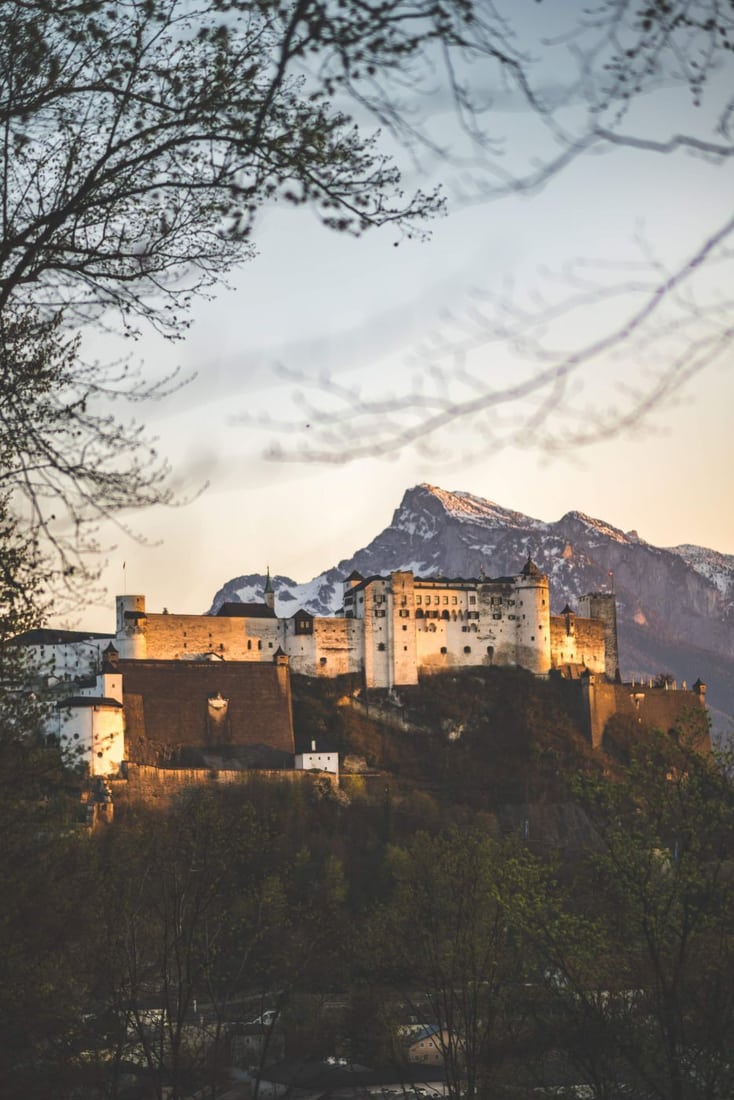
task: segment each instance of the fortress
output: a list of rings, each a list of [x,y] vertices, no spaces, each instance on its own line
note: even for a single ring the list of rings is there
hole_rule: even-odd
[[[262,603],[223,603],[215,616],[148,612],[143,594],[116,597],[116,628],[114,636],[37,631],[16,640],[33,647],[36,664],[49,670],[49,683],[74,682],[78,691],[58,702],[54,732],[66,744],[79,746],[93,776],[116,776],[125,760],[139,765],[216,766],[209,761],[237,757],[240,766],[269,769],[296,767],[338,771],[336,755],[313,743],[296,757],[290,693],[290,672],[313,677],[357,676],[364,689],[390,690],[418,683],[419,677],[452,669],[495,666],[519,666],[539,676],[558,675],[566,682],[569,701],[593,746],[600,745],[605,723],[614,713],[626,713],[640,723],[666,729],[674,726],[685,710],[705,704],[705,684],[670,692],[667,685],[624,685],[620,681],[615,600],[613,592],[594,592],[581,597],[578,615],[567,605],[559,615],[551,615],[548,579],[529,557],[518,574],[491,579],[420,578],[407,569],[365,578],[354,572],[344,582],[343,608],[333,617],[316,617],[302,609],[289,617],[276,616],[273,588],[268,575]]]
[[[122,659],[271,661],[278,649],[288,657],[292,672],[312,676],[363,675],[365,687],[386,689],[417,683],[419,675],[460,667],[496,665],[522,666],[538,675],[547,675],[552,668],[583,669],[615,678],[618,663],[615,601],[612,593],[595,593],[582,597],[579,616],[566,606],[560,616],[551,616],[548,580],[529,558],[518,575],[475,580],[415,577],[408,569],[366,579],[354,571],[344,583],[344,609],[333,617],[316,617],[301,609],[289,618],[276,617],[272,584],[266,582],[264,603],[224,603],[215,616],[147,613],[143,595],[117,596],[116,648]]]

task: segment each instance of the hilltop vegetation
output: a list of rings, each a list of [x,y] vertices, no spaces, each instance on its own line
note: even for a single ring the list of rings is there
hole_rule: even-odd
[[[266,781],[187,792],[168,813],[141,805],[92,837],[75,832],[47,796],[40,817],[37,784],[26,787],[37,808],[7,831],[0,858],[6,888],[0,913],[6,933],[0,987],[0,1095],[75,1099],[216,1096],[226,1089],[231,1065],[257,1073],[284,1054],[300,1060],[338,1054],[409,1075],[404,1028],[411,1018],[435,1027],[451,1100],[511,1099],[567,1084],[586,1084],[595,1100],[606,1100],[622,1079],[633,1097],[690,1100],[732,1095],[734,1075],[729,1054],[734,1035],[734,794],[728,765],[694,751],[685,736],[651,735],[627,743],[625,756],[595,758],[564,709],[557,687],[510,669],[435,678],[400,693],[399,707],[373,695],[357,710],[346,699],[357,685],[324,680],[295,682],[298,736],[327,737],[345,754],[366,759],[339,790],[327,784]],[[559,805],[578,816],[572,838],[557,829]],[[31,853],[38,874],[23,869]]]
[[[576,772],[599,767],[573,715],[567,710],[560,684],[540,679],[519,668],[477,668],[424,677],[417,686],[400,688],[396,695],[384,692],[359,693],[355,679],[330,680],[293,677],[295,734],[305,743],[312,738],[324,738],[344,756],[351,754],[363,757],[370,770],[386,773],[403,787],[422,789],[441,801],[479,811],[495,811],[500,806],[519,803],[557,801],[568,796],[566,776]]]

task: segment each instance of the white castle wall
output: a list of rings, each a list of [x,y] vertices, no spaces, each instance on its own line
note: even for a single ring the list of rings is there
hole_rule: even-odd
[[[309,622],[295,618],[280,620],[281,636],[281,647],[289,658],[291,670],[300,675],[332,677],[361,671],[364,660],[364,649],[361,625],[354,620],[339,617],[329,618],[309,618]],[[307,633],[300,623],[310,627]]]
[[[101,654],[108,642],[109,638],[101,638],[51,644],[35,644],[26,646],[26,656],[30,667],[50,686],[62,681],[81,679],[95,674],[101,663]]]
[[[143,595],[117,596],[117,646],[121,657],[178,660],[207,658],[241,661],[271,661],[280,647],[289,658],[293,672],[313,676],[334,676],[361,672],[367,687],[386,688],[417,683],[418,675],[453,668],[499,665],[520,666],[544,676],[552,666],[584,662],[594,673],[605,669],[604,636],[610,631],[589,603],[595,618],[575,617],[569,630],[560,616],[551,618],[548,579],[529,562],[519,575],[495,579],[465,580],[422,579],[407,570],[365,580],[354,577],[345,583],[344,617],[314,617],[302,612],[286,619],[253,616],[237,617],[146,613]],[[602,601],[607,621],[610,617],[608,601]]]
[[[91,776],[105,776],[118,774],[125,755],[123,710],[122,705],[122,675],[117,673],[104,673],[97,676],[94,687],[79,689],[75,697],[76,702],[58,708],[56,732],[63,747],[76,758],[87,765]]]

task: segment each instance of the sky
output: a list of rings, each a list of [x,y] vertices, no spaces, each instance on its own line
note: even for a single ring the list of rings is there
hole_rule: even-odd
[[[266,209],[255,235],[259,256],[232,275],[211,302],[198,302],[186,341],[171,345],[148,333],[133,355],[149,376],[177,367],[192,381],[165,400],[135,411],[170,462],[174,484],[185,504],[126,515],[123,522],[135,536],[113,528],[101,531],[105,552],[101,578],[108,594],[64,622],[86,628],[111,629],[114,594],[123,591],[145,594],[150,610],[204,612],[219,587],[231,577],[267,569],[304,582],[364,546],[387,525],[405,490],[421,481],[473,493],[546,521],[578,509],[662,546],[693,543],[734,554],[734,514],[730,506],[734,364],[729,349],[710,367],[679,383],[632,426],[599,439],[608,411],[680,354],[674,314],[661,314],[657,363],[638,345],[577,372],[566,395],[574,413],[552,410],[541,425],[526,422],[538,403],[493,409],[476,425],[461,419],[437,436],[386,456],[365,456],[342,462],[307,462],[297,457],[314,437],[310,402],[319,400],[320,377],[398,402],[423,370],[440,385],[450,375],[458,353],[486,387],[524,380],[530,370],[519,340],[492,340],[490,324],[491,302],[513,282],[513,303],[528,311],[567,292],[569,264],[604,286],[620,278],[638,280],[645,255],[672,269],[731,215],[734,163],[718,165],[682,152],[666,156],[621,149],[604,156],[584,156],[532,195],[466,203],[456,197],[458,170],[445,163],[430,170],[447,185],[448,215],[432,224],[430,240],[400,241],[389,227],[357,239],[327,232],[306,209]],[[637,131],[659,138],[702,124],[685,96],[664,88],[638,107]],[[621,317],[618,297],[562,315],[548,330],[553,343],[569,347],[595,339]],[[537,137],[531,119],[509,106],[501,119],[516,150],[531,159]],[[723,264],[702,276],[697,291],[708,302],[725,293],[731,274]],[[579,428],[590,428],[591,442],[583,446],[563,446]],[[358,450],[365,426],[352,420],[346,429]],[[283,379],[282,367],[313,380],[305,386]],[[263,414],[287,422],[283,428],[257,426]],[[111,355],[112,347],[91,336],[90,348]],[[451,114],[438,110],[438,125],[451,132]],[[678,310],[691,310],[691,298],[681,292]],[[267,457],[274,447],[287,451],[285,460]]]

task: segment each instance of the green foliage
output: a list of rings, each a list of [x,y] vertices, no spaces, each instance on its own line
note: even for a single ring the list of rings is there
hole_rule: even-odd
[[[415,785],[440,794],[442,800],[470,807],[472,811],[494,811],[500,805],[543,800],[563,800],[567,795],[565,776],[574,769],[592,766],[592,752],[566,709],[558,686],[514,668],[481,668],[424,677],[416,687],[400,687],[400,708],[391,708],[395,718],[407,720],[413,731],[404,732],[383,720],[378,709],[370,711],[370,701],[390,709],[390,705],[380,692],[369,692],[366,711],[336,704],[350,685],[294,677],[294,720],[298,736],[327,736],[341,752],[363,755],[371,766],[396,773],[403,788]]]
[[[575,1047],[589,1071],[602,1076],[622,1071],[644,1095],[682,1099],[728,1095],[734,1086],[728,1054],[734,1035],[734,918],[734,792],[731,781],[731,762],[698,753],[687,740],[658,736],[637,744],[628,768],[615,782],[587,776],[576,787],[597,832],[601,846],[583,871],[583,887],[576,897],[595,925],[596,958],[566,953],[559,965],[571,996],[565,1003],[582,1036],[595,1029],[595,1044]]]
[[[522,938],[516,934],[529,907],[537,911],[546,889],[540,867],[527,851],[512,844],[496,842],[480,832],[455,831],[441,835],[418,834],[404,847],[393,849],[390,859],[396,889],[390,903],[378,913],[373,925],[370,954],[384,976],[397,987],[418,1018],[438,1027],[436,1041],[444,1058],[450,1095],[470,1097],[492,1094],[507,1068],[508,1056],[525,1023],[520,992],[530,975]]]

